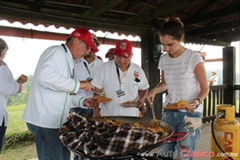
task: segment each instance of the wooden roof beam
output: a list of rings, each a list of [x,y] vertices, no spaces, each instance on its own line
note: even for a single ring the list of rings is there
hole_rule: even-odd
[[[133,1],[129,1],[129,5],[128,3],[127,7],[125,7],[125,10],[130,11],[136,6],[137,3],[138,5],[139,1],[140,0],[135,0]]]
[[[195,5],[201,3],[206,2],[206,0],[194,0],[193,2],[191,1],[185,1],[173,0],[173,1],[167,4],[161,5],[161,6],[150,11],[146,13],[139,14],[139,15],[132,18],[130,18],[123,22],[124,24],[131,25],[137,25],[145,21],[156,18],[156,17],[160,17],[171,13],[174,13],[182,9],[184,9],[193,5]]]
[[[45,2],[45,0],[34,0],[31,6],[29,7],[35,11],[40,11],[40,10],[44,4]]]
[[[97,4],[93,7],[83,14],[83,18],[88,18],[92,19],[92,18],[96,17],[105,12],[111,8],[115,7],[116,6],[124,0],[116,0],[112,1],[106,0],[102,0],[101,2]]]
[[[150,7],[151,8],[157,8],[157,6],[155,5],[150,4],[142,1],[141,1],[138,3],[144,6]]]
[[[230,28],[228,27],[231,26],[233,28],[239,28],[240,26],[239,27],[240,21],[240,19],[238,20],[226,23],[215,25],[207,27],[205,27],[203,28],[190,31],[187,31],[186,34],[187,35],[193,36],[204,35],[210,34],[214,32],[219,32]]]
[[[212,1],[208,1],[199,9],[198,10],[198,11],[193,14],[196,15],[197,15],[205,13],[208,9],[215,5],[218,1],[219,0],[210,0]]]
[[[232,14],[239,13],[239,5],[234,5],[234,6],[227,8],[221,9],[211,12],[205,13],[207,14],[202,14],[198,16],[194,15],[194,16],[191,17],[193,18],[189,18],[185,20],[183,20],[183,22],[185,26],[198,23],[206,21],[206,20],[209,21],[223,17],[227,16]]]
[[[49,4],[58,5],[72,7],[84,8],[88,9],[92,7],[91,6],[81,5],[81,4],[67,3],[62,2],[50,1],[46,1],[45,4]]]
[[[21,17],[22,21],[23,19],[30,23],[36,23],[49,24],[50,21],[52,25],[54,25],[68,27],[74,27],[72,28],[81,27],[88,28],[107,31],[106,30],[107,27],[109,32],[126,32],[126,34],[129,34],[138,35],[152,29],[149,27],[145,27],[124,25],[120,24],[110,23],[98,22],[89,20],[85,20],[80,18],[79,17],[75,18],[64,16],[55,15],[51,14],[35,12],[31,11],[23,10],[12,8],[0,6],[0,7],[1,13],[2,11],[1,17],[10,18],[12,18]]]

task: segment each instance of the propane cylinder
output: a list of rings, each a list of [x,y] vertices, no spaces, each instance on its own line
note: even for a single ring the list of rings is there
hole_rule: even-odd
[[[240,160],[240,132],[240,126],[239,122],[235,119],[235,106],[228,104],[220,104],[222,105],[217,105],[217,114],[222,113],[223,113],[223,115],[219,117],[216,118],[213,125],[213,129],[217,142],[225,152],[226,153],[235,160]],[[211,133],[211,149],[214,153],[214,156],[210,159],[217,160],[229,160],[229,158],[222,153],[222,152],[217,145],[213,138],[213,136]]]

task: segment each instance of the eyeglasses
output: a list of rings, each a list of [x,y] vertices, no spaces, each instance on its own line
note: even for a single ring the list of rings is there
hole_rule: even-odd
[[[88,52],[91,52],[91,49],[84,41],[80,40],[80,42],[85,44]]]

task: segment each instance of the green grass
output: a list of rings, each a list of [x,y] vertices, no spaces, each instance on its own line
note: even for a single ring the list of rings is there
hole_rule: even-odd
[[[23,112],[25,107],[25,104],[21,104],[23,105],[11,106],[7,108],[9,117],[9,122],[7,130],[6,135],[7,136],[11,135],[15,133],[21,133],[27,131],[28,131],[26,124],[22,119]]]
[[[10,106],[7,108],[9,116],[9,122],[5,138],[5,142],[3,147],[2,154],[0,154],[0,160],[25,160],[38,157],[36,151],[34,138],[32,135],[28,130],[26,124],[22,119],[23,112],[25,107],[25,103],[24,105]]]
[[[3,160],[24,160],[34,158],[38,157],[37,156],[37,155],[35,147],[35,140],[33,136],[28,130],[26,124],[22,119],[23,112],[25,107],[25,104],[22,105],[12,106],[7,107],[9,117],[9,121],[6,134],[5,137],[5,141],[3,147],[2,154],[0,154],[0,159]]]

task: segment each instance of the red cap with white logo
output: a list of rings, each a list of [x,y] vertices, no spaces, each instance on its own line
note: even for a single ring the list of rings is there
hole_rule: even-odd
[[[75,29],[71,34],[70,37],[78,38],[86,43],[91,49],[91,51],[96,52],[94,53],[98,52],[98,48],[94,45],[91,33],[86,29],[84,28],[79,28]]]
[[[125,39],[118,41],[115,48],[114,55],[122,56],[126,58],[129,58],[132,54],[132,43],[129,41]]]
[[[112,54],[114,55],[115,48],[110,48],[106,54],[105,53],[105,58],[109,58],[107,57]]]

